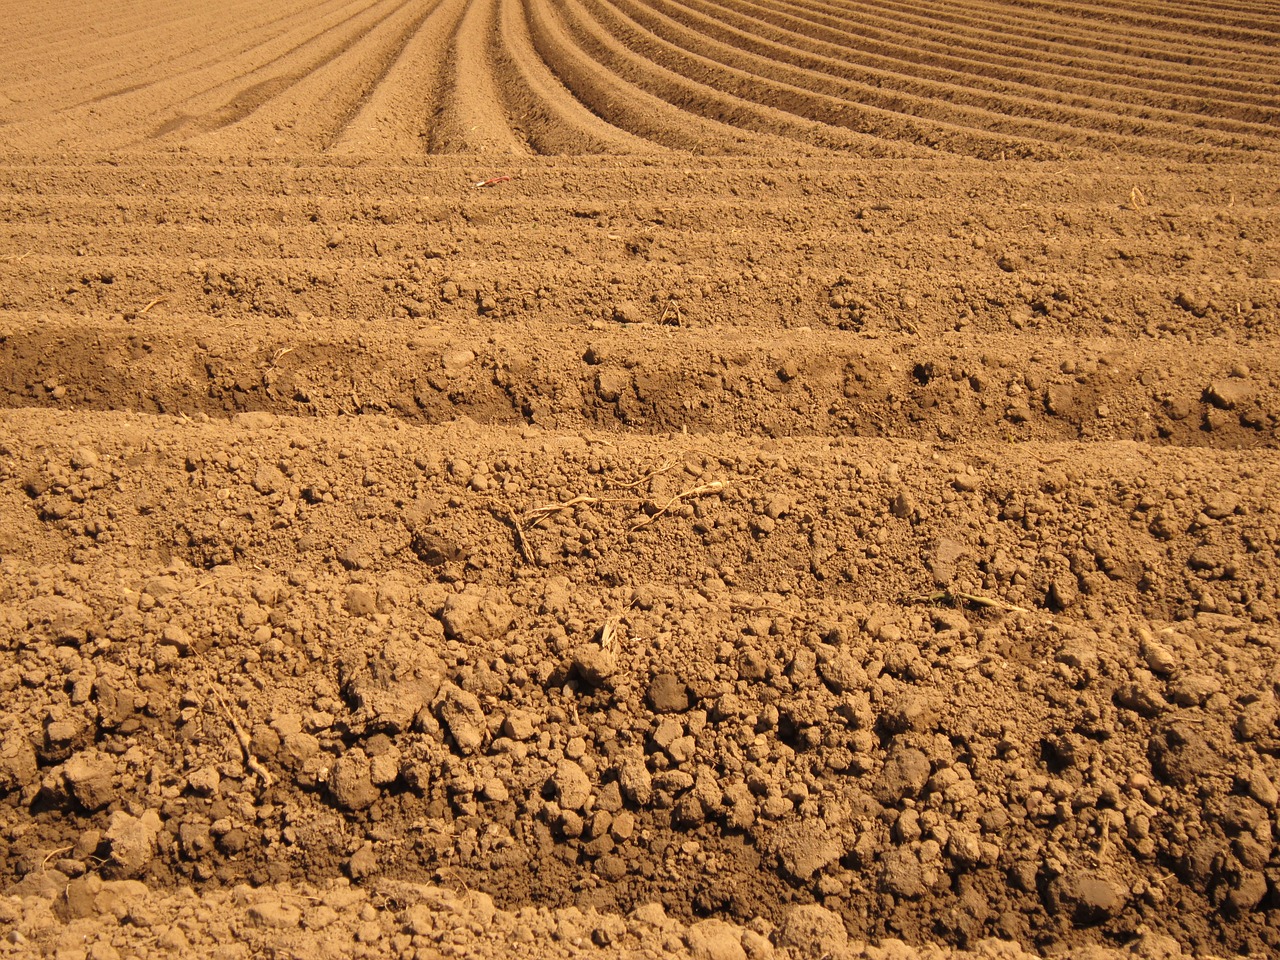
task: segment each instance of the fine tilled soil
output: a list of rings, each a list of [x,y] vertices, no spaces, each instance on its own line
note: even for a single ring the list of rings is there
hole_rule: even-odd
[[[5,0],[0,13],[0,957],[752,958],[1167,960],[1280,952],[1280,5],[1267,2],[1115,0],[227,0]]]

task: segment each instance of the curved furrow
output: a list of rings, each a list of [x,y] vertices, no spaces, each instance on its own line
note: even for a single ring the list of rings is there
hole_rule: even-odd
[[[519,0],[500,0],[497,25],[491,51],[499,77],[498,88],[511,120],[540,154],[616,153],[621,154],[651,153],[662,150],[660,146],[613,125],[595,115],[574,97],[536,53]]]
[[[1105,23],[1110,30],[1118,26],[1130,28],[1132,33],[1150,37],[1181,34],[1175,27],[1185,27],[1197,36],[1233,45],[1241,43],[1268,43],[1280,21],[1248,17],[1248,23],[1241,23],[1238,14],[1228,23],[1220,15],[1227,11],[1211,4],[1179,4],[1175,12],[1167,5],[1075,3],[1065,0],[1049,4],[1016,0],[1001,0],[1000,7],[1025,10],[1028,17],[1039,18],[1046,15],[1082,22]]]
[[[154,55],[146,57],[146,63],[127,62],[113,71],[106,89],[82,97],[70,106],[75,107],[91,104],[101,110],[100,105],[194,71],[222,64],[229,58],[250,50],[263,42],[262,34],[268,31],[268,38],[285,33],[300,13],[306,13],[312,21],[325,14],[326,9],[342,9],[349,0],[327,0],[312,8],[302,0],[294,0],[295,8],[283,13],[277,5],[270,8],[274,15],[255,24],[252,17],[229,10],[216,19],[206,14],[189,18],[193,25],[184,30],[175,30],[176,39],[151,44]],[[77,83],[74,88],[77,95],[92,91],[92,83]],[[260,4],[244,3],[249,13],[263,12]],[[177,51],[173,48],[184,41],[191,49]]]
[[[155,131],[154,137],[197,141],[215,148],[239,144],[239,138],[225,136],[225,131],[261,110],[269,102],[277,101],[300,85],[314,88],[315,79],[367,37],[379,35],[388,19],[411,13],[414,0],[376,0],[372,4],[327,29],[316,32],[256,69],[181,105],[182,114]],[[298,110],[317,112],[313,103],[302,97],[292,105],[280,107],[266,124],[276,132],[274,147],[284,147],[287,128],[302,122],[306,127],[319,118],[298,116]],[[261,150],[265,139],[272,137],[270,130],[254,129],[255,123],[249,122],[248,140]],[[207,136],[223,130],[219,136]]]
[[[750,152],[745,136],[724,125],[686,114],[671,104],[631,83],[592,58],[572,40],[562,24],[556,11],[544,0],[523,0],[525,16],[534,50],[558,80],[591,112],[616,127],[661,147],[683,151],[728,152]]]
[[[336,48],[332,55],[313,65],[301,66],[289,74],[297,79],[244,117],[192,141],[193,145],[217,151],[243,144],[273,151],[321,151],[329,147],[436,7],[439,0],[395,0],[398,4],[364,32]]]
[[[1083,66],[1094,69],[1112,65],[1120,75],[1167,80],[1182,84],[1200,84],[1270,96],[1274,86],[1255,72],[1239,71],[1217,77],[1204,77],[1204,69],[1179,58],[1172,59],[1137,49],[1133,43],[1112,43],[1101,37],[1067,29],[1037,33],[1028,28],[1015,30],[997,20],[975,25],[949,9],[932,16],[884,4],[869,4],[855,9],[837,0],[798,4],[791,0],[758,0],[772,8],[788,10],[801,17],[820,16],[839,29],[853,24],[874,23],[890,31],[905,43],[919,39],[949,47],[961,44],[964,48],[1004,52],[1032,64],[1043,59],[1058,65]]]
[[[713,90],[693,83],[636,55],[577,11],[562,5],[557,11],[548,0],[525,0],[532,38],[542,60],[555,68],[560,79],[588,108],[612,124],[667,147],[703,154],[792,152],[798,145],[782,131],[761,122],[758,111],[751,126],[734,122],[738,107]],[[901,154],[902,150],[865,143],[868,151]]]
[[[495,0],[469,0],[454,32],[443,70],[444,85],[441,92],[441,107],[430,128],[430,153],[474,153],[516,156],[531,153],[531,147],[512,127],[502,109],[490,49],[489,35],[494,28]]]
[[[132,94],[149,98],[202,69],[218,67],[234,57],[288,31],[305,7],[303,0],[294,0],[293,9],[283,12],[273,5],[270,17],[263,17],[261,5],[244,3],[245,10],[233,7],[217,18],[204,11],[180,18],[156,20],[154,33],[146,40],[140,38],[129,46],[139,51],[133,56],[120,56],[117,41],[103,40],[103,53],[83,63],[73,62],[72,51],[61,58],[66,67],[54,77],[37,75],[29,84],[6,88],[21,101],[0,113],[4,120],[14,121],[38,115],[43,120],[53,113],[68,113],[72,116],[115,109],[116,102]],[[344,7],[350,0],[327,0],[317,8],[310,9],[310,21],[322,15],[324,7]],[[43,54],[44,60],[59,55],[51,51]]]
[[[730,91],[744,100],[768,103],[807,119],[848,128],[883,140],[922,143],[964,155],[1031,155],[1057,151],[1056,140],[1073,149],[1108,149],[1113,140],[1046,136],[1046,127],[974,108],[958,108],[895,89],[885,90],[866,82],[833,83],[829,77],[812,71],[797,70],[775,60],[763,58],[666,21],[666,32],[681,34],[683,46],[627,15],[620,4],[586,0],[606,27],[644,57],[710,87]],[[627,9],[658,26],[652,12],[627,4]],[[1054,132],[1069,134],[1068,127]]]
[[[439,111],[444,68],[449,42],[466,7],[467,0],[439,0],[413,34],[330,144],[329,151],[340,155],[380,154],[407,156],[424,154],[428,148],[432,119]]]
[[[795,58],[776,44],[760,43],[752,36],[698,16],[679,4],[673,9],[703,29],[695,29],[659,11],[657,5],[601,0],[586,0],[593,3],[598,16],[617,35],[655,61],[743,97],[768,102],[808,118],[835,125],[850,125],[859,131],[888,139],[909,139],[946,147],[948,133],[975,131],[981,137],[982,124],[963,122],[964,110],[955,110],[887,85],[869,83],[863,76],[836,63],[827,64],[843,74],[839,79],[811,69],[792,66]],[[1038,130],[995,129],[1000,118],[986,115],[986,129],[1000,137],[985,145],[997,151],[1012,147],[1019,138],[1042,139]]]
[[[641,4],[628,0],[613,0],[612,5],[641,27],[676,46],[761,78],[786,83],[813,92],[981,131],[1107,150],[1118,146],[1139,151],[1149,143],[1153,149],[1182,154],[1188,149],[1177,141],[1190,125],[1175,115],[1137,117],[1102,108],[1097,102],[1047,103],[1030,95],[980,90],[967,76],[956,76],[948,83],[912,78],[899,72],[826,58],[803,56],[799,50],[730,26],[692,10],[688,4],[656,2]],[[1229,136],[1197,129],[1196,153],[1212,146],[1231,148],[1245,135],[1253,138],[1245,143],[1258,149],[1266,148],[1269,130],[1259,127],[1253,130],[1234,129]]]
[[[1063,43],[1056,40],[1034,41],[1025,35],[1007,31],[960,28],[923,17],[876,15],[869,6],[861,8],[855,17],[846,10],[826,3],[797,3],[792,0],[738,0],[738,4],[810,26],[799,31],[857,51],[876,51],[887,45],[911,52],[925,62],[944,62],[944,58],[960,53],[967,59],[979,59],[1005,66],[1045,70],[1071,78],[1111,80],[1141,76],[1143,85],[1150,85],[1153,92],[1213,91],[1216,103],[1227,93],[1242,105],[1269,109],[1275,106],[1274,84],[1259,80],[1257,74],[1236,78],[1212,77],[1174,61],[1163,63],[1124,54],[1111,54],[1076,43]]]
[[[359,34],[377,22],[379,8],[392,4],[395,0],[345,0],[321,18],[302,10],[282,28],[273,28],[250,38],[252,43],[235,52],[122,95],[104,107],[92,104],[34,119],[4,132],[21,141],[47,148],[70,142],[87,142],[108,150],[136,146],[179,133],[210,129],[245,114],[291,82],[289,70],[306,72],[296,64],[302,60],[314,65],[333,55],[349,36]]]
[[[648,32],[611,6],[589,0],[569,0],[564,10],[574,12],[576,22],[606,35],[635,63],[643,64],[645,73],[663,78],[667,91],[660,94],[686,109],[753,129],[760,127],[786,133],[796,139],[819,137],[815,145],[840,145],[841,139],[851,139],[853,148],[880,151],[893,142],[940,147],[952,132],[944,125],[923,122],[882,108],[812,93],[801,87],[770,81],[743,70],[724,65],[699,54],[690,53]],[[977,136],[995,150],[1021,148],[1014,138],[987,137]],[[679,78],[674,84],[666,78]]]
[[[9,83],[37,78],[47,79],[49,62],[59,63],[63,77],[95,65],[106,67],[120,66],[106,61],[124,45],[151,31],[171,32],[184,15],[177,10],[181,3],[162,2],[136,5],[132,10],[116,9],[109,18],[90,5],[78,10],[62,4],[55,12],[34,3],[22,4],[21,9],[35,14],[26,24],[19,10],[0,13],[6,28],[0,38],[0,51]],[[85,30],[88,23],[93,25],[93,30]]]
[[[1050,70],[1023,57],[959,55],[954,45],[912,38],[911,43],[889,31],[869,30],[866,21],[858,24],[859,34],[838,31],[794,16],[779,13],[747,0],[689,0],[681,5],[738,28],[747,37],[773,41],[816,58],[825,63],[843,66],[852,61],[911,76],[978,86],[989,91],[1007,91],[1012,87],[1033,94],[1051,92],[1064,101],[1102,109],[1118,107],[1131,111],[1156,111],[1173,118],[1194,113],[1197,124],[1228,130],[1239,124],[1268,124],[1280,117],[1280,108],[1213,99],[1213,116],[1204,113],[1205,99],[1185,84],[1121,83],[1113,73]]]
[[[1072,17],[1016,11],[1001,3],[987,3],[970,0],[962,5],[946,4],[937,5],[919,0],[870,0],[867,5],[858,0],[825,0],[844,16],[856,19],[867,7],[892,17],[912,17],[938,31],[949,25],[959,28],[989,31],[998,35],[1013,35],[1021,39],[1085,48],[1092,53],[1121,54],[1140,63],[1175,59],[1192,69],[1211,67],[1221,59],[1240,59],[1241,49],[1230,42],[1171,33],[1166,41],[1159,35],[1147,32],[1131,33],[1113,29],[1100,33]],[[1267,57],[1274,56],[1274,49],[1264,43],[1251,46],[1251,54]],[[1240,70],[1240,76],[1247,76],[1247,70]]]
[[[1022,8],[1002,0],[967,0],[962,6],[950,6],[945,9],[950,16],[972,19],[998,29],[1011,29],[1020,34],[1028,32],[1045,37],[1055,37],[1059,32],[1094,43],[1127,47],[1134,52],[1156,56],[1193,56],[1196,60],[1216,54],[1234,54],[1246,47],[1258,53],[1268,53],[1267,35],[1248,32],[1244,34],[1214,25],[1205,25],[1190,17],[1168,16],[1160,18],[1160,27],[1133,28],[1118,19],[1091,20],[1065,3],[1039,9]],[[926,17],[940,17],[943,7],[932,0],[877,0],[878,5],[891,9],[909,10]],[[849,6],[851,0],[839,0]]]
[[[946,43],[989,44],[1022,56],[1034,54],[1064,57],[1070,62],[1081,60],[1092,64],[1113,63],[1125,65],[1127,75],[1144,76],[1153,70],[1168,71],[1176,79],[1185,80],[1203,72],[1203,68],[1186,57],[1168,57],[1167,52],[1144,48],[1139,37],[1129,40],[1110,38],[1073,28],[1077,26],[1066,22],[1054,30],[1042,30],[1040,22],[1019,23],[1015,28],[1005,20],[995,17],[978,20],[953,7],[931,14],[926,10],[885,2],[871,2],[854,6],[845,0],[817,0],[813,3],[798,4],[792,0],[759,0],[769,6],[792,11],[800,16],[814,14],[826,17],[838,27],[865,22],[878,22],[889,29],[901,30],[905,37],[920,36]],[[1258,74],[1240,69],[1223,78],[1225,82],[1234,82],[1266,88],[1267,84],[1258,84]]]

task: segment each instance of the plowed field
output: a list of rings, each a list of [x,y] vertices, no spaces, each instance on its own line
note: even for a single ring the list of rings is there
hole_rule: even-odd
[[[145,0],[0,3],[0,879],[1,956],[593,956],[794,957],[1275,955],[1280,939],[1280,4],[855,0]]]

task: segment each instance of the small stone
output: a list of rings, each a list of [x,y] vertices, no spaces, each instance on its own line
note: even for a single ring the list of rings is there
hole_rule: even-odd
[[[514,610],[499,592],[468,587],[461,593],[450,595],[444,603],[440,616],[447,638],[459,640],[498,639],[509,630],[514,620]]]
[[[1267,774],[1260,769],[1255,768],[1250,774],[1247,781],[1247,789],[1250,796],[1265,807],[1273,810],[1280,802],[1280,792]]]
[[[826,955],[837,955],[843,952],[848,943],[848,933],[839,915],[817,904],[807,904],[790,908],[784,917],[777,934],[778,946],[794,948],[800,956],[819,957]]]
[[[1178,663],[1176,657],[1171,649],[1158,641],[1149,638],[1143,640],[1141,646],[1141,652],[1148,667],[1153,673],[1167,677],[1176,671]]]
[[[437,696],[436,709],[441,722],[447,729],[459,751],[465,755],[476,753],[483,744],[486,731],[485,716],[478,699],[469,692],[462,690],[452,683],[444,683]]]
[[[362,879],[376,873],[378,865],[377,860],[372,843],[364,843],[349,860],[347,864],[347,874],[354,880]]]
[[[669,713],[685,711],[689,708],[689,694],[687,686],[671,673],[662,673],[653,677],[649,684],[646,694],[646,699],[651,709],[657,713]]]
[[[618,664],[616,655],[613,651],[604,649],[599,644],[591,643],[582,646],[576,651],[573,662],[573,669],[584,681],[593,687],[601,687],[618,671]]]
[[[630,374],[624,370],[615,368],[606,368],[597,372],[595,380],[595,392],[597,397],[605,403],[616,403],[629,391],[632,382]]]
[[[368,586],[356,584],[348,587],[345,593],[344,605],[347,611],[354,616],[372,617],[377,611],[376,592]]]
[[[345,235],[343,231],[339,229],[331,231],[326,240],[326,244],[330,249],[335,248],[343,243],[345,239]]]
[[[622,323],[637,323],[642,322],[644,318],[643,311],[634,301],[624,300],[615,303],[611,311],[613,320]]]
[[[290,904],[279,901],[266,901],[251,905],[248,909],[247,914],[250,922],[259,927],[269,929],[285,929],[295,927],[300,923],[302,914],[300,909]]]
[[[152,810],[137,819],[123,811],[117,811],[111,815],[105,835],[110,853],[109,872],[114,876],[127,878],[141,875],[154,856],[156,836],[160,825],[159,817]]]
[[[733,924],[717,919],[707,919],[694,924],[689,927],[685,940],[693,960],[746,960],[746,952],[742,945],[741,930]]]
[[[1064,906],[1071,910],[1074,922],[1079,926],[1095,924],[1116,916],[1122,911],[1127,900],[1127,892],[1110,879],[1091,873],[1085,873],[1076,877],[1064,877],[1060,879],[1059,894]]]
[[[343,809],[355,811],[366,809],[378,799],[380,793],[371,781],[369,760],[362,749],[354,748],[338,758],[331,769],[328,784],[330,794],[337,805]]]
[[[116,767],[111,758],[94,751],[87,751],[73,756],[61,768],[69,792],[87,811],[95,811],[107,806],[118,796],[113,780]]]
[[[449,371],[456,371],[467,367],[475,361],[476,355],[472,350],[464,348],[455,348],[444,351],[441,362],[444,370]]]
[[[562,809],[573,811],[581,810],[586,804],[591,795],[591,782],[581,767],[571,760],[563,760],[558,764],[552,779],[558,803]]]
[[[212,766],[206,766],[190,773],[187,778],[189,787],[199,796],[208,797],[214,795],[217,791],[221,781],[221,777],[216,767]]]
[[[504,719],[502,730],[503,734],[512,740],[525,741],[532,737],[536,728],[532,717],[524,711],[512,710]]]
[[[1247,381],[1234,379],[1213,381],[1205,390],[1205,399],[1219,409],[1230,410],[1246,403],[1253,396],[1253,388]]]

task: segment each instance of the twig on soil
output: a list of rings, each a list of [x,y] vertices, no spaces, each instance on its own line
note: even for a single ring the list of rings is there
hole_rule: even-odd
[[[520,555],[526,562],[536,564],[537,560],[530,548],[523,528],[516,513],[508,507],[493,500],[490,505],[491,512],[499,519],[505,522],[512,528],[516,547]]]
[[[622,618],[622,614],[615,614],[607,619],[601,627],[598,634],[599,642],[600,647],[604,650],[611,650],[615,645],[619,626]]]
[[[294,351],[294,347],[283,347],[275,350],[269,363],[267,369],[274,370],[282,359],[290,353]]]
[[[636,488],[644,485],[653,479],[673,469],[676,464],[675,460],[666,460],[662,464],[639,479],[628,483],[623,483],[616,485],[621,489],[627,490]]]
[[[669,298],[664,307],[659,322],[660,325],[670,325],[683,326],[683,320],[679,305],[674,299]]]
[[[1010,612],[1031,614],[1036,611],[994,598],[967,593],[947,590],[932,594],[910,598],[912,603],[931,603],[946,602],[953,605],[960,601],[966,602],[978,607],[999,609]]]
[[[134,315],[134,317],[140,317],[146,314],[151,309],[158,304],[167,300],[168,296],[159,296],[149,301],[139,310]]]
[[[34,251],[28,250],[21,254],[13,254],[0,257],[0,261],[8,263],[19,263],[26,259]]]
[[[534,529],[544,520],[553,514],[566,511],[581,505],[594,505],[606,502],[639,502],[632,498],[624,498],[611,500],[585,495],[579,495],[569,500],[537,507],[525,512],[524,517],[530,529]]]
[[[1131,189],[1129,197],[1129,206],[1135,211],[1140,209],[1149,205],[1147,199],[1139,187],[1135,185]]]
[[[578,495],[569,500],[533,508],[522,514],[528,530],[535,529],[550,516],[581,506],[593,506],[603,504],[620,504],[643,508],[652,501],[636,497],[618,497],[610,498],[587,495]],[[644,516],[626,531],[631,533],[650,525],[666,514],[677,504],[685,500],[705,495],[722,492],[727,485],[726,481],[717,480],[702,484],[674,495],[651,514]],[[667,470],[670,466],[664,465],[635,483],[623,489],[641,484]]]
[[[74,850],[74,845],[69,845],[52,850],[48,853],[43,860],[41,870],[46,870],[50,862],[61,854],[68,853]]]
[[[494,186],[500,183],[511,181],[512,177],[508,175],[505,175],[478,182],[474,184],[474,188],[486,188]]]
[[[640,520],[631,527],[629,532],[634,532],[654,522],[669,511],[674,506],[685,499],[723,491],[725,485],[724,481],[713,481],[709,483],[700,485],[675,495],[654,513]]]
[[[273,785],[274,779],[270,773],[252,752],[250,737],[231,712],[229,708],[217,690],[211,687],[210,691],[236,735],[244,754],[246,767],[260,778],[265,788],[269,788]]]

